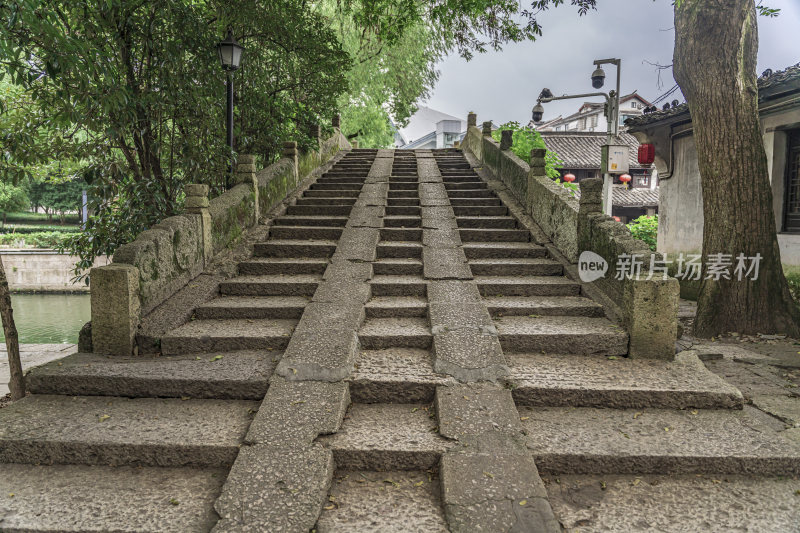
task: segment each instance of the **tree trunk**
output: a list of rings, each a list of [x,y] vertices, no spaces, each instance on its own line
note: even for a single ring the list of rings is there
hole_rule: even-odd
[[[681,0],[675,7],[675,43],[673,64],[674,76],[689,104],[698,156],[703,199],[704,223],[703,243],[704,265],[695,328],[699,336],[712,336],[729,332],[800,334],[800,312],[793,301],[782,269],[767,162],[759,121],[756,64],[758,44],[757,17],[754,0]],[[706,279],[709,256],[718,253],[731,254],[733,265],[741,252],[747,257],[762,256],[758,277],[755,281],[751,276],[740,281],[732,274],[730,280]]]
[[[10,380],[9,387],[12,401],[19,400],[25,396],[25,379],[21,364],[19,348],[18,336],[14,320],[9,288],[2,261],[0,258],[0,315],[2,322],[5,337],[10,370]]]

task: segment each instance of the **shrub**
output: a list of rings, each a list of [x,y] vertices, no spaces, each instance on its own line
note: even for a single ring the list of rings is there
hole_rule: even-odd
[[[39,233],[19,234],[8,233],[6,234],[0,234],[0,245],[16,247],[51,248],[58,248],[62,246],[64,241],[70,234],[62,232],[37,232]]]
[[[513,121],[501,125],[499,129],[492,132],[492,137],[499,142],[501,137],[501,130],[513,130],[511,151],[516,155],[526,162],[530,164],[530,153],[532,149],[546,149],[546,146],[539,132],[528,126],[523,127],[518,123]],[[555,152],[547,150],[545,158],[545,168],[547,176],[553,179],[561,178],[560,172],[556,169],[561,168],[563,163]]]
[[[656,250],[658,224],[658,216],[656,215],[650,216],[642,215],[626,226],[630,229],[632,236],[643,241],[649,246],[652,251]]]
[[[800,267],[793,267],[784,265],[784,271],[789,287],[789,289],[796,303],[800,306]]]

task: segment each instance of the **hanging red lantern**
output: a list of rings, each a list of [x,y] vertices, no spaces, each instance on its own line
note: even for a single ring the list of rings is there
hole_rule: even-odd
[[[621,222],[621,218],[618,216],[613,216],[613,219],[618,222]]]
[[[644,144],[641,144],[638,149],[638,162],[643,165],[649,165],[654,162],[655,154],[655,149],[653,144],[648,143]]]
[[[629,183],[631,180],[631,176],[628,174],[622,174],[619,179],[620,179],[621,182],[625,184]]]
[[[576,178],[573,174],[569,173],[563,176],[563,181],[570,183],[572,183]]]

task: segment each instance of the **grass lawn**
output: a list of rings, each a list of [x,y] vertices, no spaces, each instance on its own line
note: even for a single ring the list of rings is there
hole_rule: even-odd
[[[30,224],[61,225],[60,218],[56,215],[54,215],[51,220],[45,213],[22,212],[6,213],[6,223]],[[74,225],[79,223],[79,217],[77,213],[74,213],[65,215],[64,223]]]

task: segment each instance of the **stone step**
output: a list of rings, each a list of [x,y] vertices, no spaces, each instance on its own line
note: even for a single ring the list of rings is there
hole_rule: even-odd
[[[437,385],[455,384],[454,378],[434,373],[430,350],[412,348],[388,348],[380,350],[362,350],[357,356],[355,369],[349,379],[350,385],[350,395],[353,402],[366,403],[431,403],[434,399]]]
[[[196,308],[194,312],[195,318],[200,320],[217,319],[261,319],[276,318],[297,319],[301,317],[306,305],[310,302],[310,297],[305,296],[222,296],[207,302]]]
[[[416,176],[389,176],[389,183],[419,183],[419,178]]]
[[[476,259],[528,258],[542,258],[547,256],[547,252],[544,247],[531,243],[517,243],[513,242],[499,243],[485,242],[487,243],[469,243],[464,245],[463,249],[467,258],[471,260]]]
[[[266,242],[259,242],[254,244],[254,255],[260,257],[308,258],[330,258],[336,250],[337,245],[336,241],[282,240],[271,240]]]
[[[319,181],[310,186],[309,190],[313,191],[320,190],[338,190],[336,191],[353,190],[360,191],[363,186],[363,182],[353,182],[345,183],[339,182],[331,183]]]
[[[388,216],[383,218],[384,228],[417,228],[421,227],[421,217],[395,216]]]
[[[365,309],[366,317],[371,318],[415,317],[427,317],[427,299],[423,296],[376,296],[366,303]]]
[[[475,281],[482,296],[576,296],[580,293],[581,285],[562,276],[515,276],[511,277],[493,276],[476,276]]]
[[[423,278],[416,276],[382,275],[374,275],[370,282],[371,288],[371,294],[374,296],[413,296],[426,297],[427,293],[427,283]]]
[[[378,243],[376,252],[379,259],[388,258],[422,258],[422,245],[418,242],[399,242],[395,241],[390,243],[382,242]]]
[[[509,210],[498,201],[497,205],[460,205],[455,203],[455,199],[451,197],[451,204],[456,217],[475,216],[506,216]]]
[[[336,501],[335,505],[325,505],[314,529],[316,533],[347,533],[355,531],[383,531],[388,532],[413,531],[421,533],[445,533],[449,531],[442,506],[439,479],[426,471],[381,470],[379,471],[349,470],[337,470],[334,474],[328,501]]]
[[[495,318],[494,322],[498,332],[501,346],[505,352],[537,352],[581,355],[596,355],[619,356],[627,354],[628,336],[625,330],[604,318],[560,316],[523,317],[515,316]]]
[[[0,463],[61,464],[224,467],[233,463],[258,402],[227,400],[193,400],[144,398],[136,399],[100,396],[31,395],[0,410]]]
[[[280,217],[276,217],[273,221],[274,225],[279,226],[333,226],[342,227],[346,225],[348,218],[346,217],[296,216],[282,216]]]
[[[399,181],[395,180],[389,182],[389,191],[412,191],[416,192],[419,186],[417,180],[411,181]]]
[[[636,523],[636,530],[659,531],[778,532],[795,531],[800,523],[800,508],[797,503],[800,480],[783,476],[770,477],[762,476],[664,475],[569,475],[556,478],[543,477],[553,511],[566,531],[631,531]],[[714,517],[711,527],[709,517]]]
[[[676,355],[675,361],[619,358],[613,360],[602,356],[577,357],[559,354],[504,353],[511,372],[508,378],[516,404],[531,406],[625,408],[706,409],[742,409],[744,399],[740,392],[704,366],[693,351],[685,351]]]
[[[486,189],[460,189],[458,190],[448,190],[447,193],[450,198],[489,198],[494,196],[494,192],[490,190]]]
[[[339,469],[375,470],[426,470],[436,466],[441,456],[452,444],[438,434],[433,408],[424,404],[363,404],[355,403],[350,405],[341,427],[336,434],[319,437],[318,441],[333,451],[335,463]]]
[[[313,296],[321,280],[321,276],[308,274],[289,275],[285,274],[275,274],[262,276],[242,275],[220,282],[219,286],[220,294],[225,295],[250,296]]]
[[[559,276],[563,274],[563,268],[562,264],[551,259],[543,258],[497,258],[493,259],[475,259],[468,262],[474,276]]]
[[[450,172],[439,170],[442,174],[443,180],[445,184],[453,183],[466,182],[473,182],[480,181],[480,177],[475,174],[466,174]]]
[[[252,259],[239,263],[239,273],[243,275],[295,274],[316,274],[320,275],[324,273],[327,267],[328,263],[327,259],[321,258],[304,259],[300,258],[266,257],[254,257]]]
[[[458,215],[461,216],[504,216],[507,214],[507,210],[499,198],[450,198],[450,204],[454,207],[496,207],[498,206],[503,207],[503,211],[496,215],[492,215],[480,213],[474,215],[472,214]]]
[[[419,193],[416,189],[409,191],[397,191],[389,190],[388,198],[419,198]]]
[[[169,355],[234,351],[239,350],[284,350],[298,320],[284,319],[250,319],[246,320],[228,319],[192,320],[191,321],[171,331],[161,339],[162,354]]]
[[[410,275],[423,276],[423,263],[418,259],[392,258],[383,258],[373,263],[373,273],[376,275]]]
[[[273,225],[269,231],[269,236],[274,239],[293,240],[338,240],[341,236],[344,227],[306,226],[291,226]]]
[[[432,338],[427,318],[419,318],[404,317],[400,318],[368,318],[361,327],[359,333],[359,340],[362,348],[369,350],[380,350],[388,348],[397,348],[401,347],[426,349],[431,346]]]
[[[305,216],[309,215],[318,216],[349,216],[353,206],[345,205],[305,205],[289,205],[286,212],[289,215]]]
[[[393,205],[390,203],[385,209],[385,214],[388,216],[412,216],[419,217],[421,214],[421,208],[417,205],[404,206],[398,205]]]
[[[445,188],[449,191],[462,190],[470,190],[485,189],[487,188],[487,184],[476,177],[476,179],[472,181],[444,181]]]
[[[303,198],[307,199],[316,198],[357,198],[360,194],[360,189],[311,189],[304,192]]]
[[[506,216],[498,216],[496,217],[458,217],[456,220],[459,228],[491,228],[495,229],[499,228],[510,229],[516,229],[518,226],[517,221],[514,217]]]
[[[381,229],[380,235],[382,240],[387,241],[420,241],[422,238],[422,229],[418,228],[389,228],[385,227]]]
[[[219,494],[227,472],[225,468],[193,468],[109,467],[105,466],[0,464],[0,492],[3,496],[2,530],[10,532],[48,533],[57,532],[85,533],[105,531],[129,531],[175,533],[191,531],[209,531],[218,520],[212,506]]]
[[[419,198],[387,198],[387,206],[419,206],[420,202]]]
[[[353,206],[357,200],[357,196],[349,197],[321,197],[316,196],[312,197],[305,197],[299,198],[295,201],[295,205],[302,206],[312,206],[310,205],[318,206],[322,205],[335,206]],[[320,218],[337,219],[342,217],[318,217]]]
[[[603,307],[592,300],[581,296],[530,296],[526,297],[514,296],[486,296],[483,301],[492,316],[576,316],[599,317],[606,316]]]
[[[269,380],[282,352],[238,351],[199,357],[195,355],[163,356],[111,357],[88,353],[77,353],[32,369],[27,378],[28,389],[34,394],[85,395],[98,396],[118,396],[134,398],[149,398],[156,397],[261,400],[267,391]]]
[[[324,183],[328,184],[337,183],[358,183],[363,184],[367,178],[349,177],[344,176],[340,178],[338,174],[327,173],[317,180],[317,183]]]
[[[527,434],[527,443],[541,472],[552,474],[724,474],[775,475],[800,475],[800,440],[792,437],[783,424],[752,407],[745,406],[744,410],[715,409],[682,410],[660,409],[607,409],[551,407],[519,407],[518,411]]]
[[[460,229],[459,232],[462,242],[530,242],[530,233],[528,230],[483,228],[471,229]]]

